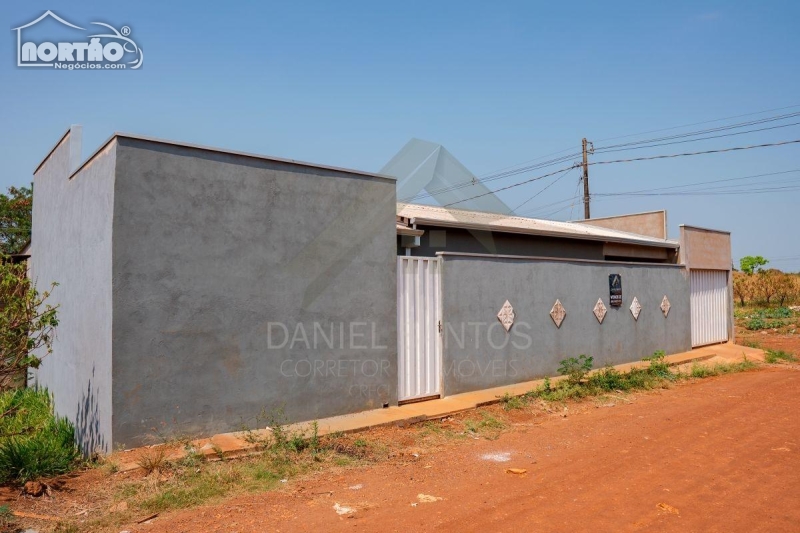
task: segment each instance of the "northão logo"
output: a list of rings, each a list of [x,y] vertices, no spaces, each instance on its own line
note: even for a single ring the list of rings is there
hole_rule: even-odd
[[[130,38],[131,30],[130,26],[123,26],[118,30],[108,24],[101,22],[92,22],[91,24],[101,26],[111,31],[97,30],[106,32],[86,35],[89,30],[70,23],[48,10],[34,21],[11,30],[17,31],[17,67],[47,67],[66,70],[83,69],[139,69],[143,61],[143,50]],[[37,30],[34,26],[49,18],[61,24],[59,37],[37,41],[29,36]]]

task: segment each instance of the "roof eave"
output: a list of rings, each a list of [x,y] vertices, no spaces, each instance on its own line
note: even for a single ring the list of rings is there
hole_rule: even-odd
[[[417,216],[412,218],[416,224],[431,225],[435,225],[447,227],[467,229],[519,234],[536,235],[577,240],[587,240],[603,242],[609,242],[672,249],[680,249],[680,243],[673,241],[650,241],[634,239],[627,239],[618,237],[589,235],[578,235],[555,231],[537,230],[526,228],[517,228],[487,224],[482,224],[454,221],[446,221],[438,219]]]

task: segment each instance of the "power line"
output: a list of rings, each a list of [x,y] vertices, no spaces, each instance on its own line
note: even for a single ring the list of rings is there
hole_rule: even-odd
[[[643,135],[684,128],[728,120],[767,113],[771,112],[797,108],[800,104],[793,105],[742,114],[692,123],[636,133],[628,134],[600,139],[596,142],[602,142],[606,141]],[[554,152],[510,166],[500,168],[483,176],[492,175],[496,173],[530,163],[548,157],[558,155],[573,149],[571,148],[567,148]]]
[[[728,190],[684,191],[661,193],[627,193],[599,194],[596,196],[608,197],[615,196],[708,196],[727,195],[750,194],[761,194],[781,191],[786,192],[800,190],[800,184],[796,185],[776,187],[763,187],[747,189]]]
[[[443,207],[447,207],[492,194],[513,188],[525,184],[545,178],[573,168],[577,168],[579,165],[575,164],[570,167],[539,176],[514,184],[478,195],[444,205]]]
[[[639,146],[634,146],[627,148],[622,148],[602,150],[598,149],[601,153],[607,153],[632,150],[650,148],[669,145],[686,143],[726,137],[777,129],[800,125],[800,122],[793,123],[756,129],[740,132],[736,132],[712,136],[703,137],[694,139],[690,139]]]
[[[575,201],[578,197],[580,188],[582,181],[581,177],[580,179],[579,177],[576,184],[576,188],[572,198],[568,201],[571,201],[570,210],[570,218],[572,218],[572,213],[574,212],[575,202]]]
[[[671,158],[729,152],[769,147],[774,147],[800,143],[800,139],[797,140],[785,141],[774,143],[768,143],[762,144],[711,150],[662,155],[625,159],[605,161],[590,162],[589,165],[597,165],[632,162],[650,160]]]
[[[800,112],[795,112],[782,115],[773,116],[755,120],[722,126],[714,128],[681,133],[679,134],[617,144],[599,147],[598,150],[604,150],[621,147],[638,145],[683,138],[729,130],[783,120],[795,117],[800,116]]]
[[[527,199],[520,204],[511,211],[514,213],[524,205],[541,194],[552,186],[570,173],[575,167],[572,167],[568,169],[549,184]]]
[[[640,189],[632,191],[623,191],[608,193],[594,193],[595,201],[611,200],[613,196],[632,195],[636,195],[639,193],[646,193],[695,187],[706,185],[753,179],[770,176],[782,175],[796,172],[800,172],[800,168],[745,176],[733,178],[727,178],[662,187],[647,189]],[[558,206],[562,204],[571,204],[579,194],[577,188],[575,194],[571,197],[546,204],[527,210],[523,214],[529,216],[534,213],[543,211],[550,207]],[[557,213],[571,207],[570,205],[565,205],[546,215],[539,215],[545,217]],[[759,182],[759,187],[770,182]],[[714,189],[712,188],[707,188],[706,191]],[[578,189],[581,183],[578,182]]]
[[[600,142],[649,134],[678,129],[717,122],[761,114],[769,112],[778,111],[800,107],[800,104],[793,105],[765,110],[726,117],[687,124],[652,130],[631,134],[610,137],[598,140],[597,142]]]
[[[729,152],[769,147],[782,146],[792,144],[800,143],[800,139],[796,140],[786,141],[775,143],[767,143],[763,144],[702,151],[652,156],[636,158],[606,161],[592,162],[588,163],[588,165],[612,164],[661,159]],[[444,205],[443,207],[447,207],[468,201],[474,199],[513,188],[554,175],[566,170],[580,166],[579,164],[573,164],[572,166],[562,169],[540,176],[491,191]]]
[[[633,193],[646,192],[651,192],[667,190],[704,185],[727,182],[744,180],[770,176],[780,175],[797,172],[800,172],[800,168],[798,169],[793,169],[768,173],[758,174],[734,178],[729,178],[684,184],[657,188],[637,190],[638,191],[628,191]]]
[[[425,191],[418,193],[414,196],[401,199],[401,201],[411,201],[425,198],[475,185],[479,183],[483,184],[530,171],[548,167],[561,163],[580,155],[579,152],[540,163],[511,171],[497,173],[480,179],[473,178],[472,180],[445,187],[428,192]]]
[[[703,138],[644,146],[640,145],[690,137],[714,132],[723,131],[800,116],[800,111],[771,117],[692,132],[686,132],[676,135],[605,146],[596,151],[608,153],[622,150],[627,146],[643,148],[698,141],[792,126],[800,123],[772,127]],[[441,188],[430,192],[422,191],[413,196],[401,199],[401,201],[414,201],[472,186],[481,183],[485,183],[559,164],[580,155],[580,151],[531,165],[521,166],[517,165],[501,168],[497,172]],[[676,129],[754,115],[800,107],[800,104],[788,106],[716,119],[638,133],[606,138],[601,140],[610,140]],[[566,152],[571,149],[568,148],[526,161],[531,162]],[[589,163],[590,164],[604,164],[607,162]],[[466,200],[462,200],[454,203],[461,203]],[[478,196],[485,196],[486,192]]]

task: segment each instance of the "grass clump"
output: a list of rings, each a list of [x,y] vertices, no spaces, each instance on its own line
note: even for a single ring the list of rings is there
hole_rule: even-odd
[[[587,374],[591,371],[593,364],[593,357],[588,357],[583,354],[576,358],[573,357],[562,360],[558,370],[559,374],[566,376],[568,381],[572,385],[576,385],[581,382]]]
[[[2,505],[0,508],[0,531],[10,530],[14,522],[14,518],[11,509],[6,505]]]
[[[694,363],[691,368],[687,376],[683,375],[679,375],[680,377],[703,378],[751,370],[757,367],[757,364],[745,358],[742,361],[729,363],[717,363],[711,366]]]
[[[545,378],[543,384],[515,400],[503,397],[504,406],[513,401],[515,406],[520,402],[524,403],[536,400],[543,400],[549,402],[561,402],[599,396],[612,392],[624,392],[634,390],[646,390],[667,387],[671,383],[681,379],[700,378],[750,370],[757,366],[754,362],[746,360],[732,363],[718,363],[712,366],[695,364],[688,373],[675,372],[671,369],[663,351],[658,351],[642,360],[648,363],[648,367],[634,368],[627,372],[621,372],[611,367],[607,367],[588,375],[592,361],[591,357],[582,356],[562,361],[559,371],[568,378],[554,385],[549,378]]]
[[[772,364],[777,363],[782,361],[789,362],[797,362],[798,358],[794,354],[780,350],[767,350],[765,353],[765,362]]]
[[[523,397],[519,396],[513,396],[506,392],[500,400],[504,410],[508,411],[518,409],[522,409],[526,403]]]
[[[114,499],[129,503],[130,510],[114,519],[119,520],[128,516],[194,507],[236,494],[261,491],[275,490],[294,477],[332,466],[341,467],[373,460],[383,452],[380,445],[363,436],[336,434],[319,436],[317,423],[313,424],[304,432],[294,430],[279,421],[283,414],[278,409],[268,416],[270,432],[267,437],[253,431],[250,438],[260,445],[261,453],[255,456],[206,462],[195,452],[177,460],[168,460],[161,451],[166,447],[154,446],[147,459],[139,458],[146,463],[145,473],[151,472],[158,475],[146,476],[149,481],[134,480],[118,488]],[[94,524],[99,529],[101,521]]]
[[[22,483],[34,479],[66,473],[75,468],[79,462],[80,454],[75,444],[74,426],[68,421],[54,415],[51,398],[46,390],[18,389],[0,393],[0,474],[0,482],[17,482]]]
[[[491,440],[498,438],[501,432],[506,426],[505,422],[497,418],[487,411],[479,411],[480,419],[470,418],[464,420],[464,428],[468,434],[479,435]]]

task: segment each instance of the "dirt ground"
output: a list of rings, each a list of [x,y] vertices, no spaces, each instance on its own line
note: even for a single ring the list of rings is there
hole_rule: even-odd
[[[800,417],[796,414],[800,395],[800,370],[786,366],[698,381],[667,390],[627,397],[574,414],[567,409],[563,416],[527,421],[522,413],[513,430],[494,440],[474,440],[403,462],[387,462],[301,481],[283,491],[237,497],[221,504],[164,515],[150,523],[127,529],[137,532],[387,531],[504,531],[534,530],[555,531],[797,531],[800,523]],[[421,503],[420,494],[442,499]],[[524,474],[506,473],[508,468],[526,469]]]
[[[774,331],[767,330],[757,331],[750,331],[740,326],[737,326],[736,337],[737,344],[757,346],[763,349],[782,350],[800,356],[800,334],[779,333]]]
[[[102,466],[52,481],[53,494],[39,498],[22,497],[10,487],[0,488],[0,505],[10,505],[13,510],[66,519],[71,527],[49,520],[19,519],[16,526],[63,533],[99,530],[97,518],[107,517],[102,531],[158,532],[373,531],[516,531],[522,529],[557,531],[798,531],[800,505],[800,420],[795,409],[800,399],[800,364],[763,365],[760,370],[679,383],[665,389],[600,397],[579,402],[533,405],[505,412],[499,404],[439,421],[403,428],[382,428],[347,437],[350,441],[363,438],[389,454],[359,466],[328,467],[278,483],[278,489],[215,499],[213,503],[180,511],[161,512],[154,520],[140,524],[130,521],[148,517],[138,509],[113,519],[127,483],[161,483],[159,474],[143,477],[143,472],[113,473]],[[505,427],[476,434],[464,434],[465,422],[483,417],[501,420]],[[773,347],[800,353],[794,344]],[[770,343],[786,342],[773,334],[768,337]],[[525,473],[508,473],[507,469],[522,469]]]

